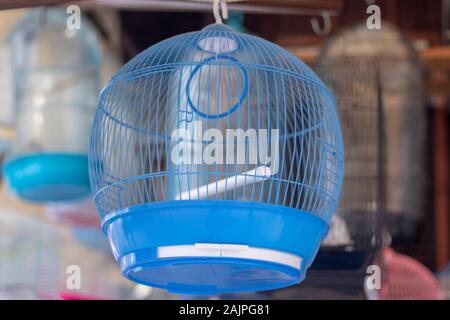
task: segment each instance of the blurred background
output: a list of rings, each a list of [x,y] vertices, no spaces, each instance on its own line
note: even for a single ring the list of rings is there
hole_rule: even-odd
[[[100,229],[100,222],[89,194],[86,157],[89,132],[99,92],[123,64],[151,45],[177,34],[199,30],[213,22],[212,4],[205,1],[159,0],[94,0],[90,1],[38,0],[0,0],[0,163],[4,172],[0,186],[0,299],[389,299],[450,299],[450,171],[449,99],[450,95],[450,0],[265,0],[231,1],[229,19],[225,22],[238,31],[256,35],[276,43],[292,52],[317,72],[334,94],[341,122],[346,152],[345,177],[341,201],[330,231],[305,281],[298,286],[271,292],[213,297],[179,296],[134,284],[122,277],[106,240]],[[367,286],[368,266],[379,265],[383,273],[381,290],[371,290]],[[42,163],[42,169],[58,173],[25,181],[31,163]],[[46,179],[58,187],[51,189],[39,184],[38,178]],[[81,272],[81,285],[70,277],[78,267]],[[81,23],[69,18],[81,13]]]

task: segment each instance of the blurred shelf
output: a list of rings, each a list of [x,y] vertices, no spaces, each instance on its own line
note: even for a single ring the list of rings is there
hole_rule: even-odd
[[[421,56],[428,73],[428,89],[430,94],[435,95],[437,94],[450,95],[450,46],[435,46],[437,47],[432,47],[421,52]]]
[[[438,47],[433,47],[423,51],[421,55],[428,69],[435,71],[443,71],[445,70],[450,71],[450,46],[436,46]]]
[[[0,122],[0,137],[3,139],[9,140],[13,140],[15,137],[15,131],[12,127],[7,125],[2,125]]]
[[[427,73],[427,85],[429,94],[432,95],[441,94],[446,95],[450,95],[450,46],[435,46],[423,50],[419,52],[422,61]],[[300,45],[296,46],[292,44],[284,39],[278,41],[278,43],[294,54],[308,64],[313,65],[318,58],[318,54],[320,45]]]

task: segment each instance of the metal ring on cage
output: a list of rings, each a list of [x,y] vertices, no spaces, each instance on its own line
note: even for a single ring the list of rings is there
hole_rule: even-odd
[[[197,48],[202,51],[210,54],[226,56],[229,57],[228,55],[235,53],[238,49],[239,46],[237,41],[223,33],[212,36],[208,36],[198,41]]]
[[[236,59],[227,55],[216,55],[216,56],[208,58],[204,60],[195,67],[189,77],[186,87],[186,91],[187,101],[192,110],[197,114],[202,117],[208,119],[219,119],[230,115],[234,112],[241,106],[243,101],[247,95],[248,89],[248,81],[249,83],[248,75],[245,69],[240,62]],[[241,96],[235,104],[225,112],[218,114],[211,114],[205,113],[199,110],[199,108],[195,106],[190,96],[190,92],[191,84],[192,80],[202,67],[213,61],[217,61],[218,60],[227,60],[232,63],[236,64],[239,68],[241,72],[244,79],[244,85]]]

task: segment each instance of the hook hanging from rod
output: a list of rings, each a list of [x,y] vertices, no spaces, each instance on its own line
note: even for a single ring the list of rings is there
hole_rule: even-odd
[[[217,24],[223,24],[223,20],[227,20],[228,18],[228,10],[227,1],[223,0],[214,0],[213,5],[213,13]]]
[[[313,30],[318,36],[322,36],[322,37],[326,36],[330,34],[332,30],[332,25],[331,16],[329,12],[327,11],[322,11],[321,15],[323,22],[323,27],[321,27],[317,17],[311,18],[310,22]]]

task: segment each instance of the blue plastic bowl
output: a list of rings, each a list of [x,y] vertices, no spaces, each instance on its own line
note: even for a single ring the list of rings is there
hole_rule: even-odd
[[[88,160],[87,155],[56,153],[40,153],[36,154],[22,156],[9,160],[4,167],[4,176],[11,190],[21,198],[30,202],[63,202],[74,201],[89,196],[91,192],[88,171]]]
[[[301,282],[316,256],[321,241],[328,230],[327,224],[321,219],[308,213],[269,204],[232,201],[207,201],[176,201],[155,203],[137,206],[107,215],[102,222],[102,226],[111,244],[116,260],[120,263],[123,275],[135,282],[167,290],[174,293],[193,294],[214,294],[236,292],[250,292],[277,289]]]

